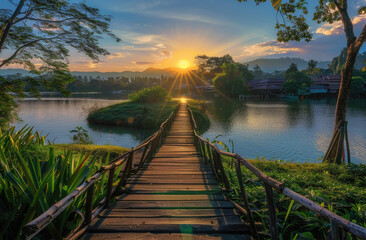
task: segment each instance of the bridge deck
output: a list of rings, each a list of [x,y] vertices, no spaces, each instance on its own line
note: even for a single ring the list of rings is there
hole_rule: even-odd
[[[231,202],[227,200],[209,167],[202,162],[193,143],[193,131],[190,121],[187,105],[182,104],[163,145],[155,155],[152,161],[146,165],[140,173],[131,177],[128,181],[126,186],[128,193],[121,196],[109,208],[105,210],[91,223],[82,239],[109,239],[204,239],[250,239],[249,228],[242,221],[235,211]]]

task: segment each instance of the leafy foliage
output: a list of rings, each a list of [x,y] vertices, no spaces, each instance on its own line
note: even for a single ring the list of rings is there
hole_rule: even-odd
[[[22,77],[11,80],[0,79],[0,94],[5,96],[0,99],[0,105],[5,105],[1,110],[4,114],[0,114],[0,123],[2,127],[10,120],[16,117],[15,110],[17,106],[12,95],[6,94],[10,91],[15,90],[16,97],[20,98],[24,97],[23,90],[26,86],[33,95],[39,96],[38,86],[43,86],[49,90],[57,90],[64,94],[68,94],[66,87],[69,82],[73,81],[74,77],[70,74],[68,66],[69,48],[73,49],[84,54],[89,57],[94,61],[98,61],[100,55],[108,55],[108,51],[99,46],[99,36],[107,34],[117,41],[121,40],[108,30],[111,17],[100,14],[98,9],[90,7],[84,2],[77,3],[63,0],[51,0],[47,1],[31,0],[19,0],[14,11],[7,9],[0,9],[0,51],[1,57],[0,64],[0,68],[12,64],[18,64],[31,72],[32,76]],[[42,66],[36,67],[35,62],[40,63]]]
[[[267,160],[263,158],[259,158],[255,160],[249,160],[254,166],[269,176],[282,182],[284,182],[286,187],[293,190],[335,213],[345,218],[362,226],[366,226],[366,196],[365,191],[366,165],[348,165],[301,163],[290,163],[277,160]],[[280,233],[280,239],[294,239],[296,235],[300,239],[326,239],[329,228],[329,222],[321,218],[313,212],[283,195],[275,193],[276,209]],[[260,210],[253,212],[255,220],[262,222],[266,232],[269,232],[268,225],[269,227],[268,211],[264,188],[260,180],[247,169],[243,165],[242,169],[243,179],[251,208]],[[231,158],[226,157],[222,157],[224,164],[224,168],[234,192],[231,197],[240,203],[241,199],[239,192],[238,182]]]
[[[1,224],[0,235],[7,239],[19,239],[23,225],[42,213],[55,203],[73,191],[84,180],[97,170],[98,166],[97,155],[92,158],[87,155],[81,154],[77,157],[70,151],[66,152],[65,155],[56,155],[52,146],[46,153],[40,149],[45,143],[45,137],[31,128],[25,127],[17,132],[13,127],[8,130],[0,133],[0,220]],[[55,239],[59,239],[70,231],[70,221],[77,222],[72,213],[75,209],[83,207],[83,199],[81,199],[59,216],[48,228],[48,233]]]
[[[151,129],[155,129],[159,127],[169,116],[174,110],[177,105],[177,101],[167,101],[169,102],[157,103],[152,103],[146,104],[131,102],[126,102],[108,106],[104,108],[98,109],[90,113],[89,114],[87,119],[89,123],[94,124],[110,125],[137,128]]]
[[[213,84],[216,89],[223,94],[229,96],[237,96],[240,94],[244,93],[247,89],[246,81],[243,75],[242,71],[240,71],[239,67],[237,64],[229,63],[224,63],[221,68],[222,68],[222,73],[216,75],[216,76],[213,80]]]
[[[89,138],[88,131],[81,126],[79,126],[69,132],[75,134],[72,137],[73,140],[75,144],[90,144],[94,142]]]
[[[159,86],[155,87],[147,88],[143,88],[141,91],[136,91],[130,94],[129,97],[130,101],[136,103],[145,103],[143,104],[152,103],[157,103],[166,101],[170,99],[170,97],[168,93],[163,87]]]
[[[297,71],[299,72],[294,72],[287,75],[286,80],[283,84],[282,86],[284,91],[288,93],[290,93],[297,94],[299,90],[305,90],[312,85],[313,81],[313,79],[306,74],[307,73]]]

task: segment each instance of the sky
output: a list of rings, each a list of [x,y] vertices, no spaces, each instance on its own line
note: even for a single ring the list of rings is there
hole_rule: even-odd
[[[314,35],[313,39],[310,43],[300,42],[280,43],[276,41],[276,32],[274,28],[276,20],[276,13],[269,2],[257,6],[251,1],[240,3],[236,0],[86,0],[87,4],[100,9],[103,14],[112,15],[111,31],[123,40],[117,44],[113,39],[106,37],[100,40],[100,45],[108,50],[111,54],[106,57],[102,57],[100,62],[94,62],[79,53],[72,52],[70,59],[70,70],[75,71],[114,71],[118,72],[127,70],[140,71],[150,67],[161,68],[182,66],[182,60],[185,66],[194,66],[194,57],[201,54],[205,54],[209,56],[221,56],[229,53],[237,62],[243,62],[259,58],[298,57],[308,60],[312,59],[328,61],[339,54],[346,45],[346,40],[341,23],[337,22],[331,25],[327,24],[317,24],[309,18],[308,22]],[[366,22],[366,15],[357,16],[357,8],[366,5],[366,0],[349,0],[349,13],[355,24],[355,31],[357,35],[361,32],[361,28]],[[310,1],[309,8],[311,17],[317,1]],[[360,51],[366,51],[365,46]]]

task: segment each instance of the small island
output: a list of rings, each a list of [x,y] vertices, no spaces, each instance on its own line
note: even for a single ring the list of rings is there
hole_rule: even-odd
[[[180,101],[186,101],[183,97],[181,100],[173,99],[165,89],[158,85],[157,87],[147,88],[134,92],[129,95],[129,101],[116,104],[91,111],[88,116],[87,120],[89,124],[94,124],[118,126],[130,128],[153,129],[157,129],[169,116],[175,109]],[[210,121],[206,113],[207,108],[204,101],[188,100],[188,103],[197,122],[198,132],[202,134],[203,132],[207,131],[210,125]]]

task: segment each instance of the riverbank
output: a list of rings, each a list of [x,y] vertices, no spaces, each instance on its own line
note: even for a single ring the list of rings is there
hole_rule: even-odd
[[[284,183],[287,188],[291,189],[321,205],[333,212],[362,226],[366,226],[366,164],[350,165],[320,164],[312,163],[298,163],[266,160],[262,159],[247,160],[264,173],[273,178]],[[315,214],[299,204],[291,201],[283,195],[275,194],[278,220],[281,235],[283,239],[293,239],[297,233],[301,239],[325,239],[329,226],[329,222],[322,219]],[[254,209],[259,209],[253,213],[256,221],[263,222],[267,227],[267,206],[264,188],[260,180],[244,167],[242,167],[243,177],[250,205]],[[238,183],[232,162],[228,159],[224,159],[224,167],[229,179],[230,183],[234,190],[232,197],[240,202],[239,189]]]

